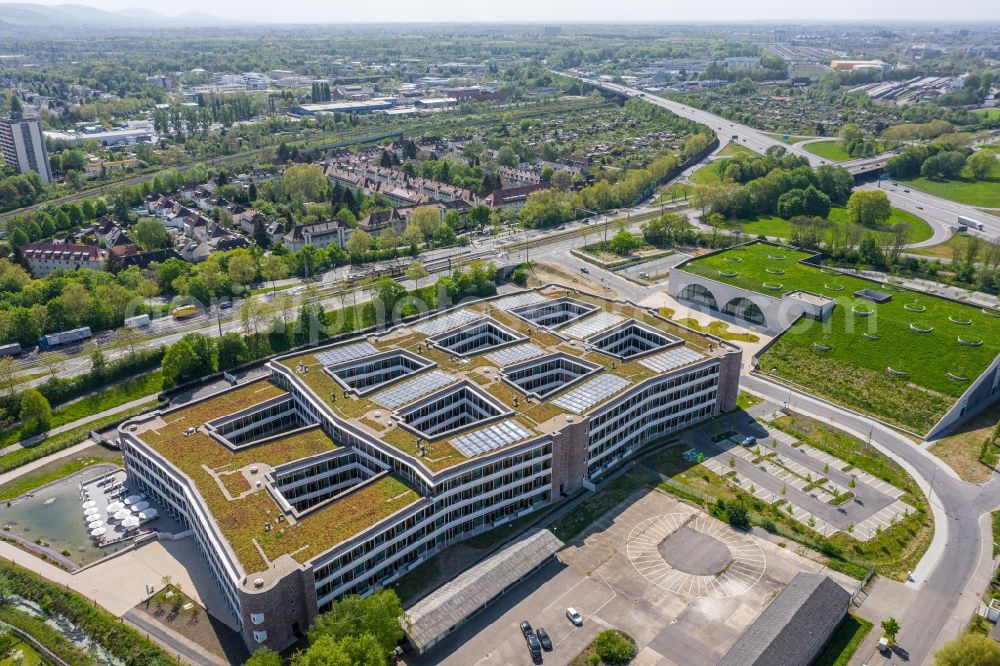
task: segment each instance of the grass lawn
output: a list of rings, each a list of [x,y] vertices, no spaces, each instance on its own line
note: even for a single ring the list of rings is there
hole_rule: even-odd
[[[0,473],[6,472],[23,465],[74,445],[87,439],[91,430],[99,431],[112,424],[119,423],[127,419],[152,409],[158,402],[152,397],[149,401],[119,413],[98,419],[73,429],[48,438],[30,447],[18,449],[0,457]]]
[[[623,473],[607,486],[591,496],[552,523],[549,527],[553,534],[563,541],[568,542],[583,532],[602,516],[621,502],[636,490],[650,485],[650,479],[645,475],[633,469]]]
[[[980,181],[973,180],[967,169],[963,172],[963,179],[943,181],[930,179],[922,177],[898,181],[909,186],[926,192],[930,194],[968,205],[989,208],[995,208],[1000,207],[1000,160],[987,179]]]
[[[658,197],[655,202],[656,205],[669,204],[678,201],[686,200],[693,192],[693,186],[687,183],[677,182],[673,182],[665,187],[660,189],[658,193]]]
[[[694,330],[709,333],[725,340],[733,341],[752,342],[758,342],[760,338],[755,335],[747,333],[740,333],[730,332],[728,323],[720,321],[713,321],[707,326],[701,325],[697,320],[690,318],[675,320],[680,324]]]
[[[852,156],[844,150],[839,140],[834,139],[804,144],[802,148],[811,153],[831,161],[838,162],[852,160]]]
[[[871,622],[849,613],[840,623],[816,659],[812,662],[812,666],[847,666],[856,651],[873,626]]]
[[[725,145],[719,152],[718,155],[729,156],[734,156],[742,154],[745,155],[758,155],[757,152],[743,145],[730,142]]]
[[[798,261],[809,255],[799,251],[762,244],[755,244],[694,260],[681,270],[772,297],[797,288],[827,296],[837,301],[831,317],[822,326],[812,320],[804,320],[797,328],[782,335],[761,358],[761,369],[803,386],[818,395],[920,433],[927,432],[1000,352],[1000,316],[992,316],[979,308],[941,299],[928,294],[889,287],[894,299],[879,305],[852,296],[856,290],[880,286],[859,278],[826,272]],[[887,367],[908,374],[904,376],[889,375]],[[764,283],[782,286],[770,291]],[[872,312],[868,317],[855,312]]]
[[[1000,120],[1000,108],[986,108],[982,109],[976,109],[972,112],[982,116],[986,119],[992,121],[996,120]]]
[[[969,236],[963,233],[956,233],[946,241],[937,245],[927,247],[910,249],[906,251],[907,253],[935,258],[953,259],[956,250],[963,253],[967,245]]]
[[[111,463],[122,465],[122,453],[98,445],[94,445],[81,452],[69,460],[57,460],[46,464],[0,487],[0,500],[12,499],[53,481],[64,478],[81,470],[96,464]]]
[[[703,185],[721,182],[719,170],[723,164],[727,162],[727,159],[718,159],[712,161],[693,172],[688,178],[689,181],[695,184]]]
[[[999,553],[1000,555],[1000,511],[995,511],[991,513],[993,542],[994,542],[993,549],[993,556],[995,559]]]
[[[161,369],[133,378],[112,386],[107,389],[61,406],[53,407],[50,425],[50,429],[59,427],[146,396],[152,396],[162,391],[163,381]],[[20,441],[23,437],[19,426],[0,432],[0,449]]]
[[[751,236],[762,236],[785,239],[791,238],[795,226],[791,221],[775,216],[766,216],[740,221],[743,232]],[[888,228],[900,223],[906,224],[907,228],[906,242],[911,243],[921,242],[933,237],[933,230],[927,222],[917,216],[900,209],[893,208],[889,221],[884,225]],[[835,207],[830,210],[828,218],[831,222],[841,225],[846,224],[850,219],[846,208]]]
[[[1000,422],[1000,405],[994,405],[961,424],[957,431],[937,441],[929,450],[951,467],[965,481],[980,483],[987,481],[992,474],[1000,449],[992,440]],[[993,465],[984,464],[980,459],[983,443],[990,441],[986,448],[986,460],[991,461]]]

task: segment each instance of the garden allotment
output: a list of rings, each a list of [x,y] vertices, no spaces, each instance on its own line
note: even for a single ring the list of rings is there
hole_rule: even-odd
[[[742,351],[717,338],[693,332],[640,307],[552,286],[473,302],[382,331],[269,361],[270,376],[180,407],[131,419],[119,428],[126,466],[131,478],[192,530],[249,647],[285,648],[304,632],[316,615],[344,594],[365,593],[390,583],[445,547],[569,497],[614,470],[646,444],[736,406]]]
[[[755,242],[702,256],[681,264],[670,273],[669,292],[675,299],[777,337],[754,358],[756,371],[904,429],[929,440],[1000,398],[1000,311],[862,278],[819,265],[819,256],[771,243]]]

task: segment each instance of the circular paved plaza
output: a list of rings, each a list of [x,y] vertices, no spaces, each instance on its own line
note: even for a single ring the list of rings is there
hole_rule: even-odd
[[[691,597],[708,598],[720,598],[738,596],[753,587],[765,572],[765,559],[763,551],[753,539],[703,514],[671,513],[644,519],[633,528],[626,542],[627,554],[634,567],[642,576],[661,589]]]

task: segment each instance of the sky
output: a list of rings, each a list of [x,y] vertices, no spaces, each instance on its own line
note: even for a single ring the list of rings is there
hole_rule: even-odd
[[[595,22],[824,20],[971,21],[1000,21],[995,0],[870,0],[712,0],[706,3],[682,0],[372,0],[365,2],[354,0],[296,0],[290,3],[270,0],[74,0],[79,4],[85,4],[108,10],[143,8],[172,16],[193,10],[225,18],[266,22],[316,23],[381,22]],[[67,0],[34,0],[43,4],[61,4]]]

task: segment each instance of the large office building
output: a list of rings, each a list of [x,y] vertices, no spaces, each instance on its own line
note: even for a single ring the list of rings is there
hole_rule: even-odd
[[[44,183],[52,182],[51,168],[39,117],[26,117],[19,113],[14,113],[10,119],[0,119],[0,153],[5,163],[16,168],[22,174],[31,171],[37,172]]]
[[[191,529],[249,648],[284,648],[305,632],[314,617],[344,594],[366,594],[397,579],[444,548],[587,489],[649,443],[736,406],[742,351],[719,339],[686,329],[642,308],[551,285],[544,288],[472,302],[375,333],[271,360],[269,376],[181,406],[134,418],[119,428],[125,462],[132,481]]]

